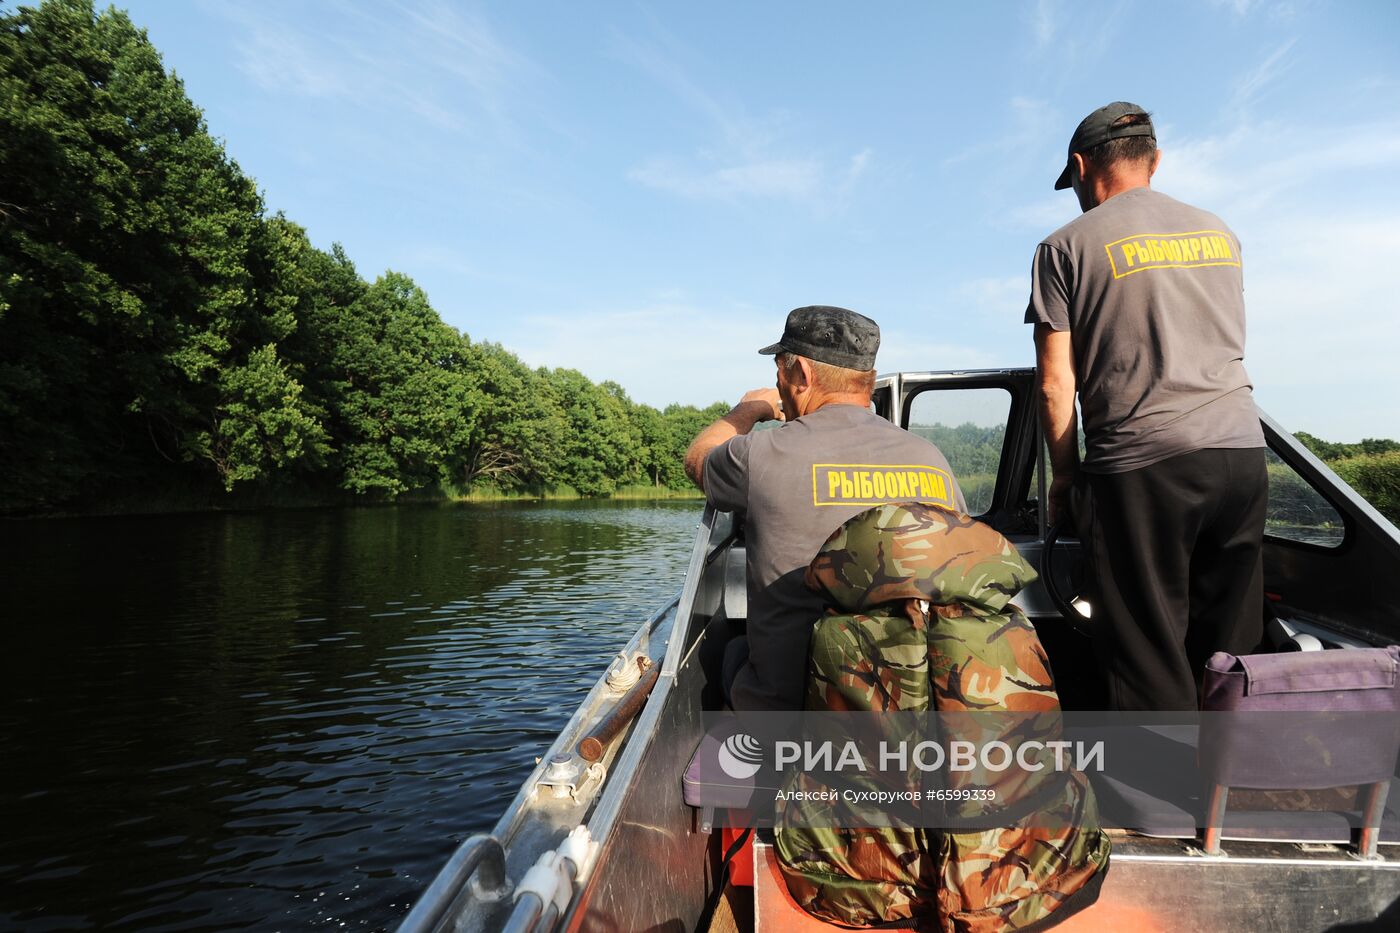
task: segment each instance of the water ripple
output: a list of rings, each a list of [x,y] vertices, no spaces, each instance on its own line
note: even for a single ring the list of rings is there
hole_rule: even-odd
[[[8,523],[0,543],[5,649],[0,655],[0,745],[7,750],[0,788],[0,928],[173,930],[392,926],[462,838],[491,825],[612,654],[656,606],[679,588],[699,509],[694,503],[526,503],[497,506],[414,507]]]

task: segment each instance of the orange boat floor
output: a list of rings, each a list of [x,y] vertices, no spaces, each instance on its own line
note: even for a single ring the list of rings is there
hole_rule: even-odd
[[[754,933],[802,933],[848,929],[816,919],[801,909],[791,897],[781,873],[774,847],[757,840],[751,844],[753,861]],[[1110,930],[1114,933],[1168,933],[1169,928],[1148,911],[1114,899],[1110,885],[1106,884],[1099,900],[1093,905],[1053,927],[1056,933],[1102,933]]]

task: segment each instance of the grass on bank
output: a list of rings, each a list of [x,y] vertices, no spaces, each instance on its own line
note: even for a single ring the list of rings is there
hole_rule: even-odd
[[[466,491],[449,490],[446,497],[454,501],[477,502],[560,500],[577,500],[587,498],[594,498],[618,500],[703,500],[703,493],[697,489],[679,490],[646,484],[636,484],[620,487],[609,495],[598,497],[585,497],[569,486],[556,486],[538,490],[503,490],[490,486],[476,487]]]
[[[521,501],[605,499],[635,501],[676,500],[702,500],[704,495],[698,490],[677,490],[645,484],[622,486],[610,495],[588,497],[565,485],[533,490],[504,490],[487,485],[464,490],[444,483],[405,492],[394,498],[360,495],[343,490],[306,488],[289,485],[241,487],[229,492],[212,483],[169,484],[158,489],[107,489],[103,493],[54,507],[5,508],[0,501],[0,518],[60,518],[220,512],[251,512],[271,510],[340,507],[360,507],[457,502],[486,503]]]

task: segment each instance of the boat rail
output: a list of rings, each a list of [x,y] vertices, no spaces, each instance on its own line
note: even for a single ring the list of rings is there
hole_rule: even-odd
[[[530,922],[531,927],[551,910],[536,897],[520,896],[510,878],[523,878],[541,854],[554,851],[582,821],[607,786],[607,777],[621,743],[611,741],[629,724],[613,722],[601,759],[590,763],[576,752],[580,742],[622,705],[636,702],[635,690],[620,687],[614,671],[637,667],[640,658],[649,658],[666,617],[675,610],[683,595],[677,592],[647,617],[587,694],[489,834],[475,834],[460,845],[397,928],[400,933],[427,933],[460,926],[463,916],[473,916],[475,928],[500,928],[506,912],[520,920],[533,902],[542,909]],[[563,764],[587,765],[573,780],[561,783],[557,776]],[[520,901],[513,906],[507,901],[514,893]],[[662,666],[653,659],[651,669]]]
[[[502,899],[509,894],[511,887],[506,875],[505,852],[501,842],[492,835],[479,834],[471,837],[458,848],[400,925],[400,930],[434,930],[441,924],[459,896],[469,888],[478,899],[493,901]]]

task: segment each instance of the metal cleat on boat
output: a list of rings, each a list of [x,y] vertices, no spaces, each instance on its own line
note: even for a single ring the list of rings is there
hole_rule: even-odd
[[[571,754],[555,754],[550,760],[536,785],[536,794],[548,790],[548,795],[556,799],[572,798],[577,801],[597,787],[602,781],[606,772],[602,763],[589,764],[579,757]]]

